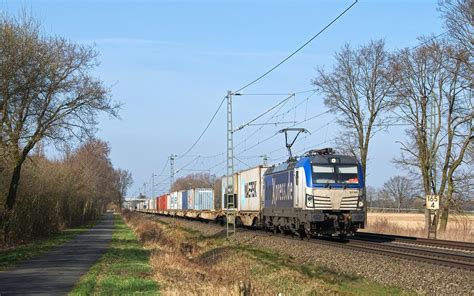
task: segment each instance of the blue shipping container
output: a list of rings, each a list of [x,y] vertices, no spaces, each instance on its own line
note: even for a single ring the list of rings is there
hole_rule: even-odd
[[[188,210],[188,191],[183,191],[182,194],[182,209],[184,210]]]

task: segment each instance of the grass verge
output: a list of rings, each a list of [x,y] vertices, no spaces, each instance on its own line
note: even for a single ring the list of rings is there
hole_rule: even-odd
[[[150,260],[155,280],[160,282],[162,295],[312,295],[410,295],[408,291],[395,287],[387,286],[363,279],[355,275],[343,274],[318,266],[307,264],[302,264],[295,258],[277,253],[273,250],[260,248],[244,243],[229,243],[225,238],[225,232],[220,232],[209,236],[195,230],[191,231],[177,222],[167,223],[156,222],[137,214],[127,212],[125,219],[148,249],[152,250]]]
[[[143,294],[150,294],[157,295],[159,287],[156,282],[151,278],[152,270],[148,262],[149,261],[150,251],[145,249],[139,241],[134,233],[123,221],[120,215],[115,215],[115,221],[111,244],[108,250],[104,255],[80,280],[76,285],[70,295],[88,295],[92,294],[109,295],[126,295],[138,293]]]
[[[46,238],[37,240],[27,244],[17,246],[4,250],[0,251],[0,271],[5,270],[20,262],[25,261],[42,254],[71,240],[96,224],[99,220],[95,220],[83,226],[66,229],[59,233]]]

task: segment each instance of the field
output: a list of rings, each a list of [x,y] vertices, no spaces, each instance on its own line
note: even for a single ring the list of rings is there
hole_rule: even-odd
[[[424,214],[420,213],[368,213],[368,227],[363,231],[411,236],[424,237]],[[474,216],[450,215],[448,223],[448,227],[446,233],[442,233],[438,232],[437,238],[441,239],[463,241],[474,242]]]

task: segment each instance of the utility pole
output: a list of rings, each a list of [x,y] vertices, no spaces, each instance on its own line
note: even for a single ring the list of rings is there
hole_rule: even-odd
[[[171,186],[173,185],[174,181],[174,161],[177,156],[176,154],[172,154],[169,156],[170,166],[170,192],[171,190]]]
[[[145,197],[146,199],[146,190],[147,184],[145,181],[143,184],[143,194]]]
[[[230,239],[231,237],[235,238],[235,216],[236,216],[234,188],[233,179],[234,168],[233,159],[233,131],[232,124],[233,126],[232,115],[232,92],[229,90],[227,93],[227,158],[227,194],[225,195],[227,203],[226,214],[226,221],[227,239]]]
[[[266,167],[267,167],[268,162],[268,158],[267,154],[262,155],[259,157],[262,157],[263,161],[263,166]]]
[[[152,174],[152,198],[156,197],[155,196],[155,184],[154,179],[157,175],[153,173]]]

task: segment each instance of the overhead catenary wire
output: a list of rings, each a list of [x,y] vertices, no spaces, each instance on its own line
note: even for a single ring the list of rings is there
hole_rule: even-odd
[[[262,117],[276,108],[287,101],[291,98],[295,96],[295,94],[290,94],[289,96],[279,102],[275,105],[270,108],[253,119],[246,123],[240,126],[232,132],[235,132],[241,130],[250,124],[251,124]]]
[[[343,11],[323,28],[306,42],[288,56],[281,61],[273,67],[258,77],[237,90],[236,93],[237,93],[243,90],[257,82],[269,74],[280,66],[295,55],[315,39],[320,35],[334,23],[348,11],[359,1],[355,0],[354,2]]]
[[[162,176],[169,162],[169,158],[167,158],[167,160],[163,168],[160,172],[158,176]]]
[[[293,110],[299,107],[302,103],[306,102],[312,97],[313,97],[316,92],[315,90],[310,90],[312,93],[309,95],[299,103],[290,109],[286,111],[283,113],[279,113],[282,108],[283,110],[283,108],[288,101],[287,101],[278,108],[273,115],[264,122],[265,124],[269,122],[273,119],[280,116],[283,116],[289,113]],[[257,129],[251,134],[244,139],[242,140],[233,147],[236,148],[240,146],[246,142],[247,140],[251,138],[264,128],[264,126],[261,126],[261,127]],[[295,92],[295,94],[307,92],[309,91],[305,91],[303,92]]]
[[[278,132],[262,140],[238,153],[237,153],[233,156],[238,155],[239,155],[269,140],[279,134]],[[321,113],[319,113],[309,118],[298,122],[294,124],[289,126],[288,128],[295,127],[295,126],[300,124],[311,120],[319,117],[330,112],[330,110],[328,110]]]
[[[252,167],[248,164],[244,162],[238,158],[234,156],[234,160],[235,159],[246,166],[248,167],[246,168],[250,168]]]
[[[210,126],[213,121],[220,110],[223,104],[226,99],[226,97],[224,97],[218,106],[217,110],[216,110],[211,118],[205,128],[200,135],[190,147],[190,148],[183,153],[184,154],[179,155],[177,159],[179,159],[187,155],[197,144],[206,132]]]

